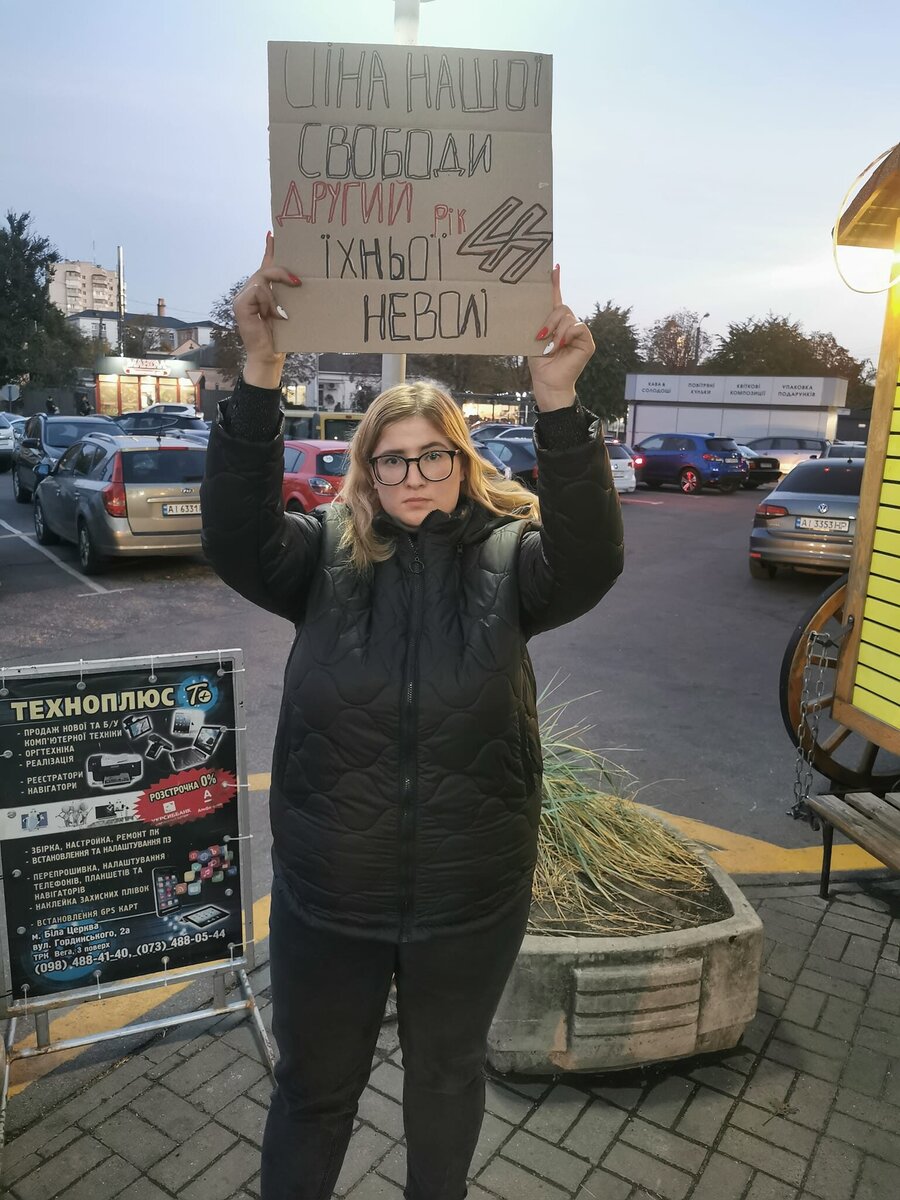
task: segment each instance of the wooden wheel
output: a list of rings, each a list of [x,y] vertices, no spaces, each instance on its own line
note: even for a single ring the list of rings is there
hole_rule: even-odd
[[[785,651],[780,674],[780,699],[782,718],[792,742],[798,747],[802,719],[804,749],[811,750],[812,766],[832,783],[842,788],[876,791],[890,789],[900,777],[900,767],[894,759],[892,767],[887,760],[892,757],[880,746],[835,721],[831,717],[847,583],[844,575],[824,592],[796,626]],[[822,693],[817,705],[809,704],[806,712],[801,714],[801,708],[808,651],[808,636],[811,631],[830,635],[834,643],[813,649],[810,674],[814,684],[822,670]],[[818,707],[818,725],[814,734],[814,709]],[[812,690],[808,701],[814,701]]]

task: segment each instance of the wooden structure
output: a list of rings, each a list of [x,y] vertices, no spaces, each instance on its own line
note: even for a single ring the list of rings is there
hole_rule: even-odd
[[[849,576],[829,588],[795,630],[785,654],[781,683],[782,714],[788,730],[809,763],[828,778],[837,794],[807,798],[798,787],[793,814],[823,828],[822,896],[827,896],[833,834],[835,827],[889,867],[900,871],[900,143],[861,188],[838,221],[837,244],[891,250],[894,254],[876,381],[869,438]]]

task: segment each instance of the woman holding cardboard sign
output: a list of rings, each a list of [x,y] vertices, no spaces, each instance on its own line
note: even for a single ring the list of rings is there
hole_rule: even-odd
[[[284,514],[281,498],[283,462],[279,385],[283,359],[273,349],[272,326],[280,317],[270,285],[301,282],[275,263],[271,237],[262,264],[235,301],[235,313],[248,356],[243,376],[211,434],[203,496],[205,550],[221,577],[242,595],[296,624],[275,744],[270,795],[274,872],[270,942],[274,1029],[281,1056],[263,1147],[263,1200],[325,1200],[335,1185],[369,1073],[391,981],[396,978],[409,1200],[460,1200],[484,1115],[483,1067],[489,1026],[526,928],[540,812],[541,761],[528,637],[583,615],[603,597],[622,568],[622,525],[605,449],[575,397],[575,382],[594,348],[590,333],[560,298],[558,271],[553,273],[553,305],[530,362],[536,402],[540,501],[517,484],[502,480],[475,452],[457,404],[431,384],[400,385],[382,394],[368,410],[350,447],[350,466],[339,502],[316,514]],[[382,1090],[392,1091],[401,1072],[389,1062],[379,1068]]]

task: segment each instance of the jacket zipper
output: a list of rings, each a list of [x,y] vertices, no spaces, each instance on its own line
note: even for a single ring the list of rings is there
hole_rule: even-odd
[[[425,567],[419,555],[415,538],[407,535],[413,556],[408,568],[412,576],[412,594],[410,624],[410,640],[403,697],[400,754],[401,776],[400,849],[400,941],[408,941],[411,933],[413,901],[413,841],[416,776],[418,659],[422,622],[422,577]]]

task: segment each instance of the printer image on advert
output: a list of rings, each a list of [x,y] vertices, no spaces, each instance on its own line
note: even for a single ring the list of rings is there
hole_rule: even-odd
[[[100,753],[91,755],[87,758],[85,773],[89,786],[109,789],[127,787],[143,775],[143,761],[138,754],[120,754]]]

